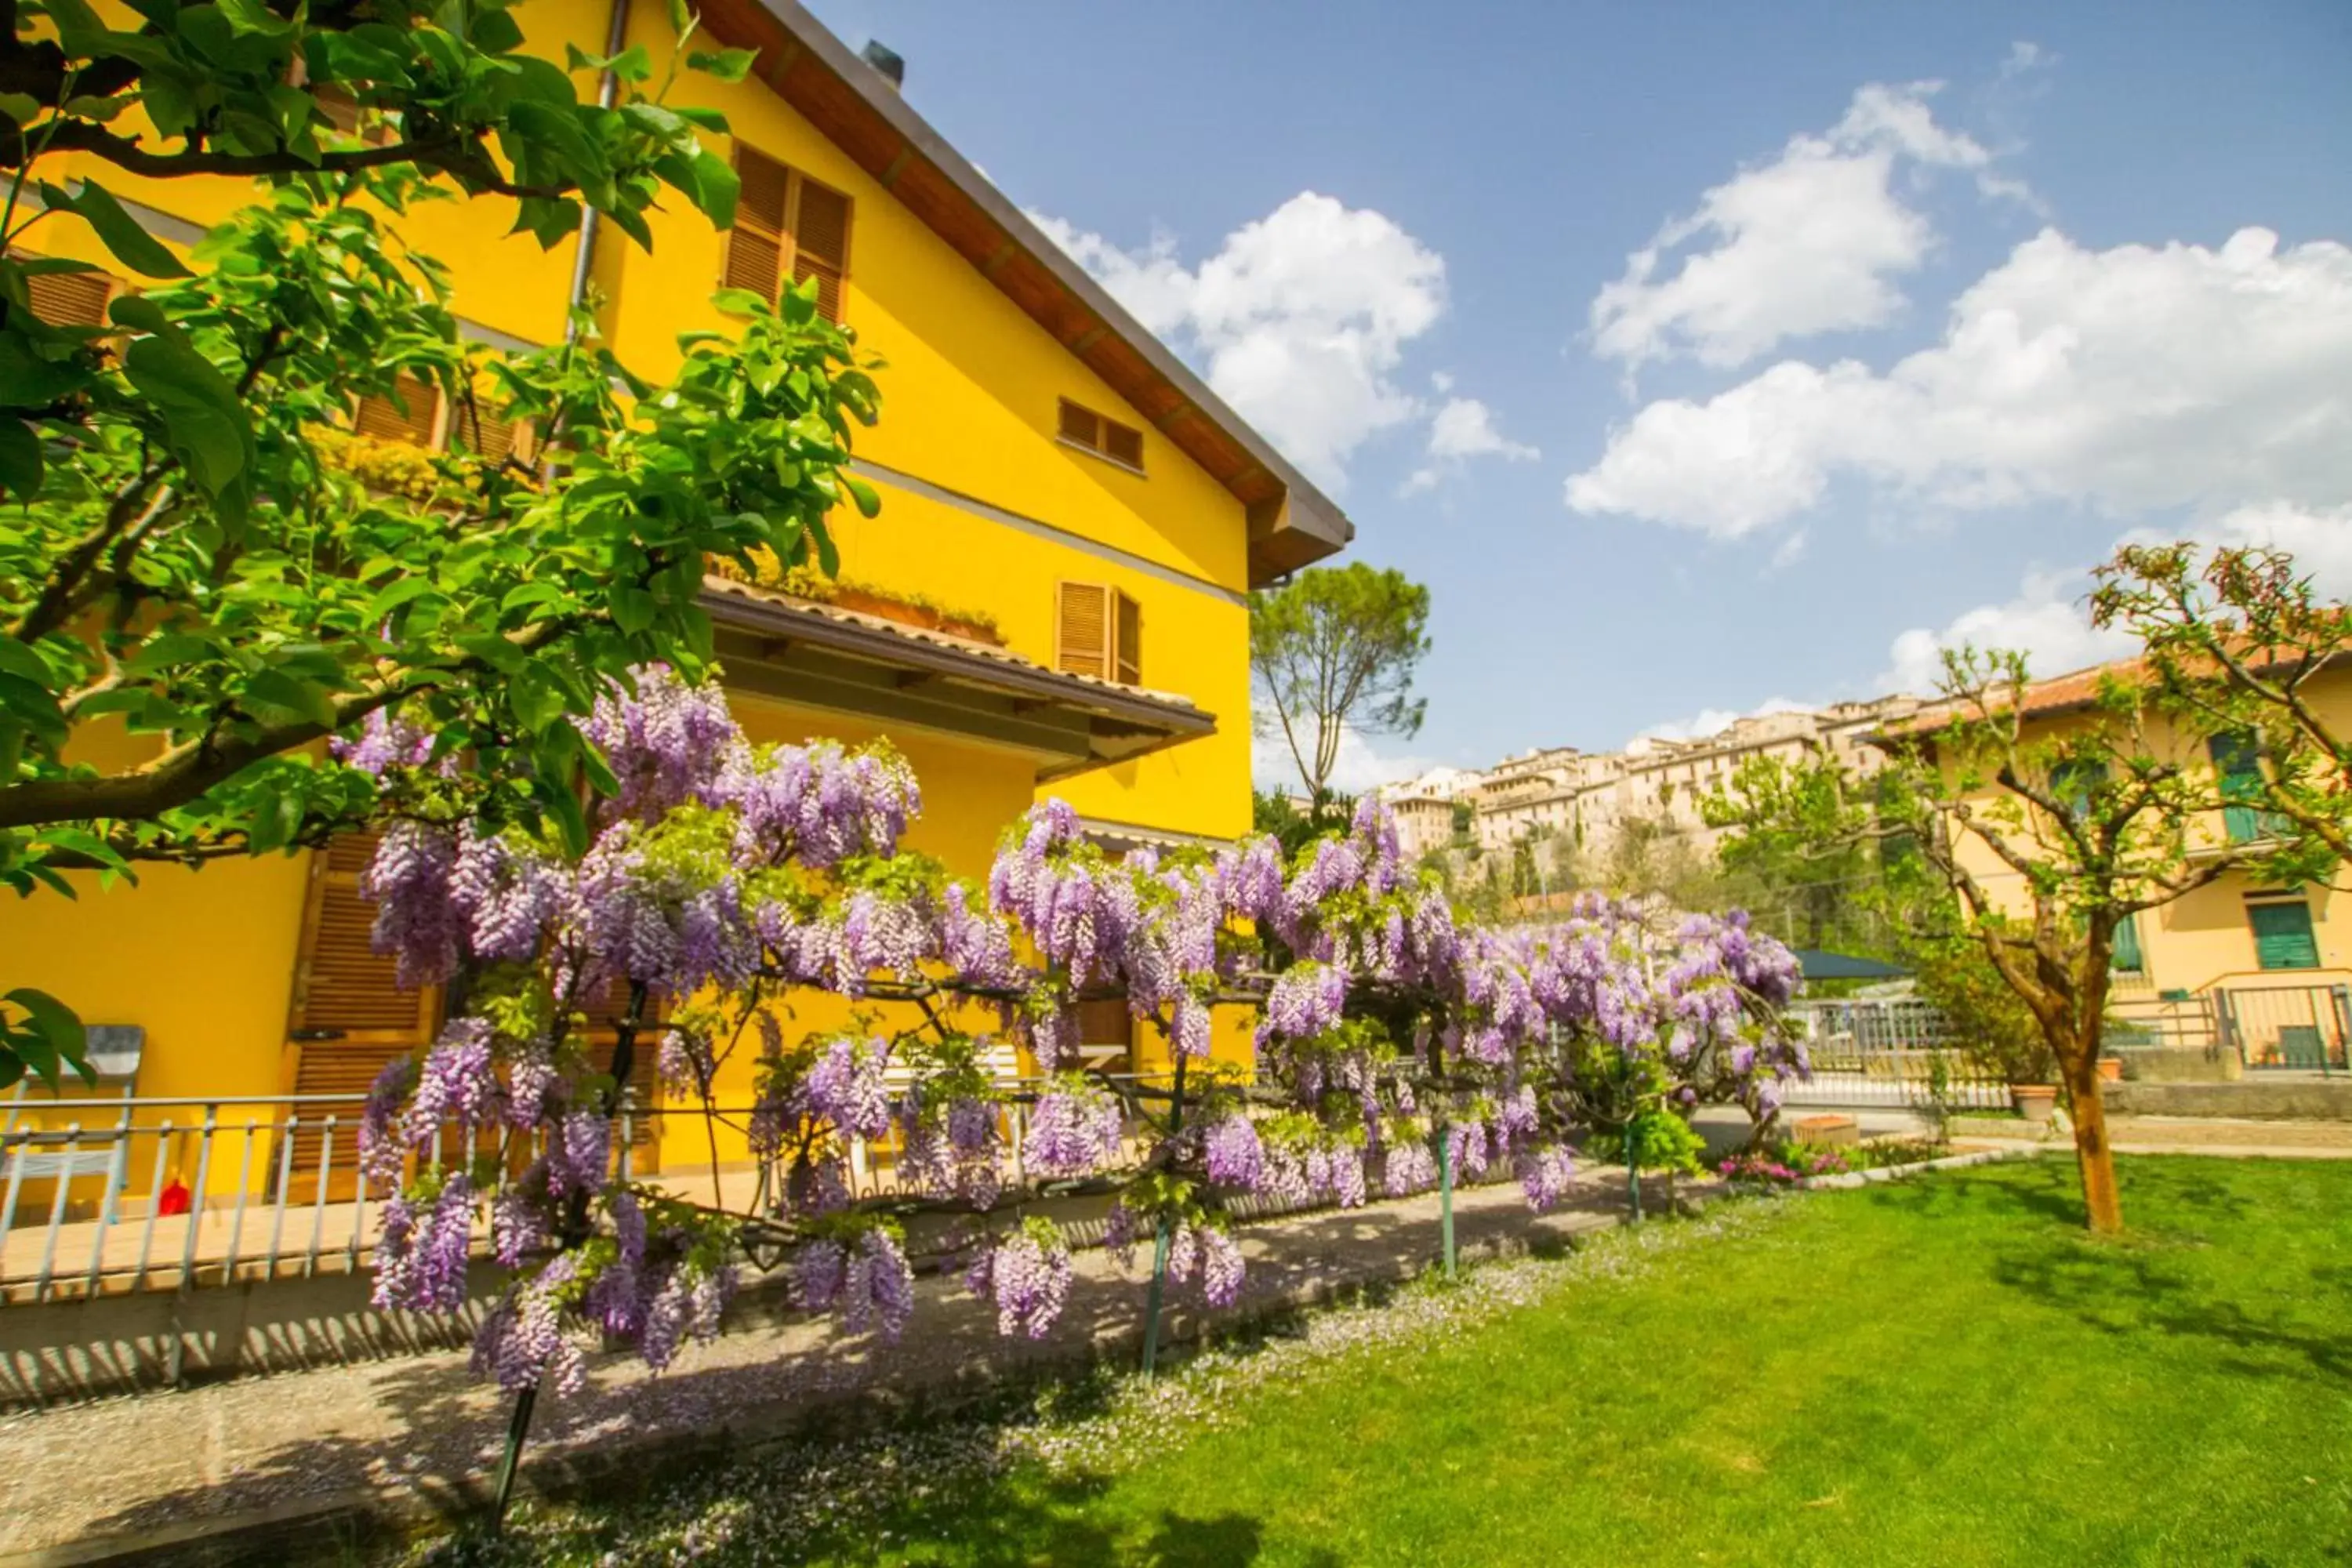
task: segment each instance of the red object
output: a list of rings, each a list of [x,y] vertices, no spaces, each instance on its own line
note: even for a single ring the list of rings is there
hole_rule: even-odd
[[[192,1195],[189,1188],[180,1181],[174,1178],[159,1196],[157,1211],[159,1215],[167,1216],[187,1214],[190,1210]]]

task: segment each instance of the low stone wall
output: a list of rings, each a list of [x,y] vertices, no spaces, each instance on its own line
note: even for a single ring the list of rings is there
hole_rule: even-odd
[[[2340,1121],[2352,1120],[2352,1078],[2275,1078],[2258,1073],[2234,1082],[2214,1083],[2132,1081],[2108,1085],[2104,1096],[2109,1112],[2121,1115]]]
[[[9,1307],[0,1312],[0,1407],[18,1407],[199,1384],[257,1373],[281,1373],[448,1349],[470,1342],[480,1308],[496,1288],[500,1273],[484,1265],[471,1271],[472,1307],[454,1318],[379,1310],[370,1301],[373,1273],[336,1272],[173,1292],[135,1292]]]
[[[2125,1081],[2154,1084],[2235,1082],[2243,1078],[2244,1068],[2234,1051],[2210,1052],[2200,1047],[2119,1047],[2111,1052],[2122,1064]]]

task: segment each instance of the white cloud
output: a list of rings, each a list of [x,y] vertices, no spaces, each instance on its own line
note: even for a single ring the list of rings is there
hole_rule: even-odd
[[[1851,359],[1824,367],[1787,360],[1710,399],[1654,401],[1613,432],[1600,461],[1568,481],[1568,504],[1581,513],[1616,512],[1735,538],[1811,508],[1839,479],[1857,479],[1926,505],[1965,510],[2056,500],[2122,515],[2178,507],[2210,512],[2263,499],[2325,506],[2352,492],[2352,247],[2324,240],[2282,248],[2273,232],[2247,227],[2217,249],[2182,243],[2089,250],[2046,228],[1955,300],[1942,341],[1879,374]]]
[[[1643,729],[1629,741],[1627,750],[1645,750],[1645,743],[1652,741],[1685,742],[1709,737],[1723,731],[1743,718],[1763,717],[1777,713],[1808,710],[1809,705],[1777,696],[1745,712],[1732,710],[1710,708],[1685,719],[1660,723]]]
[[[2092,627],[2086,611],[2091,581],[2089,571],[2036,571],[2028,572],[2017,595],[2007,601],[1971,608],[1939,630],[1922,627],[1902,632],[1890,647],[1888,668],[1877,679],[1876,689],[1931,694],[1942,675],[1941,651],[1963,646],[2024,652],[2032,673],[2043,678],[2129,655],[2137,645],[2124,631]],[[2324,598],[2352,598],[2352,505],[2311,509],[2271,500],[2242,507],[2189,530],[2136,530],[2120,542],[2153,543],[2186,537],[2206,546],[2265,546],[2288,552]]]
[[[1353,795],[1430,774],[1441,768],[1433,757],[1409,753],[1383,754],[1353,728],[1344,729],[1328,786],[1340,794]],[[1296,764],[1278,733],[1270,738],[1261,734],[1256,740],[1254,755],[1254,774],[1258,786],[1281,788],[1296,795],[1304,792]]]
[[[1933,694],[1942,678],[1942,651],[1965,646],[2025,653],[2031,672],[2038,677],[2058,674],[2127,655],[2133,640],[2119,632],[2092,628],[2084,609],[2090,584],[2087,573],[2036,570],[2028,572],[2016,596],[2001,603],[1978,606],[1957,617],[1939,631],[1923,627],[1905,631],[1895,639],[1889,650],[1889,666],[1874,683],[1877,690]]]
[[[1885,325],[1906,303],[1895,279],[1919,268],[1935,243],[1934,227],[1895,189],[1897,167],[1968,169],[1990,183],[1991,154],[1972,138],[1937,125],[1928,105],[1938,83],[1864,86],[1832,132],[1795,136],[1777,156],[1704,193],[1696,211],[1667,224],[1595,298],[1589,315],[1595,353],[1625,362],[1630,374],[1645,362],[1689,353],[1708,365],[1728,368],[1745,363],[1792,337]],[[1667,274],[1673,255],[1694,240],[1706,241]],[[2011,180],[1997,181],[2008,195],[2023,189]]]
[[[1444,259],[1377,210],[1349,208],[1332,197],[1303,191],[1268,215],[1236,230],[1194,268],[1183,265],[1172,238],[1161,234],[1141,251],[1129,251],[1062,220],[1033,213],[1030,216],[1149,327],[1199,360],[1213,388],[1320,484],[1343,488],[1349,458],[1370,437],[1416,417],[1423,405],[1396,380],[1405,347],[1433,326],[1445,307]]]
[[[1444,478],[1475,458],[1492,457],[1509,461],[1530,461],[1541,458],[1538,447],[1508,439],[1496,427],[1491,408],[1476,398],[1450,396],[1432,418],[1426,453],[1428,462],[1411,475],[1403,488],[1405,494],[1434,488]],[[1433,378],[1442,392],[1451,387],[1453,379],[1442,373]]]

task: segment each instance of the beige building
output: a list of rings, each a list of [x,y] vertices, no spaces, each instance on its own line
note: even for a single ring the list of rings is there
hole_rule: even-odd
[[[2117,933],[2113,1008],[2132,1032],[2234,1048],[2251,1067],[2345,1066],[2347,1040],[2352,1040],[2352,893],[2320,883],[2295,887],[2265,886],[2233,869],[2219,879],[2158,908],[2138,912]],[[2021,694],[2029,738],[2083,722],[2104,673],[2130,673],[2128,660],[2036,682]],[[2226,773],[2261,767],[2253,748],[2200,737],[2176,737],[2156,718],[2147,741],[2155,754],[2190,768],[2219,768]],[[2247,805],[2218,813],[2193,831],[2191,858],[2263,837],[2268,826],[2264,814]],[[2021,876],[1974,837],[1962,837],[1960,858],[1994,898],[2021,910],[2029,908]],[[2314,675],[2305,698],[2340,733],[2352,732],[2352,660],[2341,659]],[[2002,830],[2030,855],[2055,828],[2029,813],[2021,831]],[[1916,732],[1933,732],[1939,714],[1929,709],[1909,726]]]
[[[1503,852],[1520,843],[1559,836],[1585,855],[1603,855],[1629,824],[1640,822],[1686,838],[1701,852],[1712,851],[1718,833],[1705,825],[1699,805],[1752,755],[1778,756],[1791,762],[1809,755],[1828,754],[1859,776],[1874,772],[1883,760],[1863,737],[1919,710],[1919,700],[1900,695],[1811,710],[1793,710],[1745,717],[1712,735],[1687,740],[1643,739],[1617,752],[1587,752],[1572,747],[1549,748],[1507,759],[1491,770],[1461,777],[1444,789],[1415,783],[1390,794],[1402,823],[1409,805],[1432,837],[1419,849],[1419,837],[1408,841],[1408,851],[1416,854],[1452,841],[1451,805],[1466,804],[1473,812],[1473,834],[1482,851]],[[1439,826],[1438,803],[1449,807]]]

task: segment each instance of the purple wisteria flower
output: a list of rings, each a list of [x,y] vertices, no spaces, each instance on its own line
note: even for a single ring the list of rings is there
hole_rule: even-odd
[[[1063,1311],[1075,1272],[1069,1248],[1060,1232],[1047,1221],[1034,1218],[991,1249],[982,1251],[967,1276],[967,1286],[996,1304],[1000,1334],[1042,1339]]]
[[[1211,1180],[1223,1185],[1255,1191],[1262,1183],[1265,1171],[1265,1151],[1255,1127],[1247,1116],[1235,1111],[1221,1119],[1208,1132],[1203,1142],[1204,1166]]]
[[[1105,1090],[1074,1076],[1064,1076],[1040,1096],[1032,1110],[1022,1151],[1028,1168],[1052,1178],[1087,1175],[1113,1163],[1119,1155],[1122,1135],[1122,1119],[1118,1100]]]

